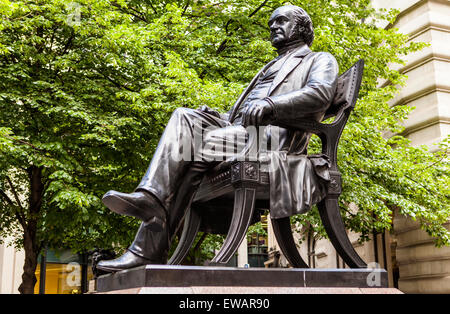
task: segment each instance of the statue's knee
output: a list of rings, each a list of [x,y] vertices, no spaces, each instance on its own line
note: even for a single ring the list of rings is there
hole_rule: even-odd
[[[199,117],[197,112],[193,109],[189,108],[180,107],[175,109],[171,116],[171,119],[172,123],[180,123],[180,121],[191,121],[190,123],[193,121],[197,120]]]
[[[186,108],[180,107],[178,108],[177,108],[172,112],[169,123],[180,123],[177,121],[183,120],[183,119],[186,115]]]
[[[193,110],[194,109],[182,107],[179,107],[174,110],[173,115],[178,115],[182,116],[191,115]]]

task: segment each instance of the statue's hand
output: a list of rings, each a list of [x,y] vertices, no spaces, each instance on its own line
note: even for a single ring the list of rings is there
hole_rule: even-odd
[[[208,105],[204,105],[202,106],[197,110],[199,110],[215,116],[219,118],[221,118],[220,113],[216,111],[215,111],[207,106]]]
[[[273,107],[268,101],[264,100],[256,100],[251,103],[247,106],[243,112],[243,116],[242,123],[244,127],[251,125],[258,126],[263,125],[267,125],[270,120],[271,119],[267,119],[272,116],[273,112]]]

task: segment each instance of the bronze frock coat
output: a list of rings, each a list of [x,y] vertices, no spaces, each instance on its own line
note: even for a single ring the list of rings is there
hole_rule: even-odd
[[[268,99],[272,104],[274,109],[273,120],[266,130],[268,137],[278,132],[278,147],[268,152],[270,187],[270,212],[272,218],[281,218],[305,212],[325,196],[325,183],[329,177],[327,171],[328,160],[324,157],[306,157],[306,150],[310,135],[302,131],[282,128],[276,124],[296,126],[296,119],[310,119],[320,122],[332,101],[336,90],[338,74],[338,65],[334,57],[326,52],[312,52],[306,44],[290,54],[275,77],[268,93]],[[254,78],[238,99],[230,111],[229,119],[232,123],[239,109],[254,86],[264,67]]]

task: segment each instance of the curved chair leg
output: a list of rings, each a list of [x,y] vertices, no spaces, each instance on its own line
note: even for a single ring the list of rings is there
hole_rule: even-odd
[[[278,219],[271,219],[273,230],[279,246],[280,246],[281,250],[291,265],[296,268],[309,268],[305,262],[300,255],[296,246],[292,233],[290,221],[289,217]]]
[[[252,188],[241,187],[235,189],[235,194],[233,214],[227,236],[220,250],[210,264],[223,264],[227,263],[238,248],[245,236],[252,218],[255,205],[256,189]]]
[[[366,264],[356,252],[347,235],[340,212],[337,198],[324,198],[318,205],[320,215],[326,231],[335,249],[349,267],[354,268],[367,268]]]
[[[179,265],[187,255],[194,241],[199,229],[201,222],[201,218],[197,211],[191,208],[186,215],[184,224],[182,234],[177,247],[167,264],[172,265]]]

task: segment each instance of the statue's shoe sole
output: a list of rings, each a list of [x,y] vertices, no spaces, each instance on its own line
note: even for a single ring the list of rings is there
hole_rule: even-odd
[[[165,220],[155,216],[147,218],[142,215],[143,210],[132,203],[116,195],[106,193],[102,199],[103,204],[106,206],[112,211],[118,214],[135,217],[143,221],[146,228],[150,229],[148,230],[159,232],[164,230],[166,224]]]
[[[103,266],[97,265],[97,269],[107,272],[116,272],[121,271],[127,269],[125,268],[121,268],[113,267]]]
[[[115,266],[113,265],[101,265],[101,262],[99,262],[96,266],[97,269],[107,272],[116,272],[133,268],[148,265],[146,264],[150,264],[150,262],[134,264],[132,265]]]

